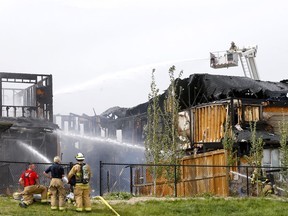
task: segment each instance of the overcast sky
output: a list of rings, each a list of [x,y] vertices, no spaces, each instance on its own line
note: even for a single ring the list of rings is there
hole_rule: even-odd
[[[258,45],[256,61],[261,81],[279,81],[288,78],[287,73],[288,33],[287,27],[288,13],[288,2],[283,0],[263,0],[259,1],[243,0],[103,0],[0,0],[0,72],[7,72],[49,74],[53,74],[54,108],[54,114],[70,114],[68,113],[94,115],[93,108],[98,115],[113,106],[132,107],[147,101],[150,88],[152,68],[156,68],[156,82],[161,91],[167,88],[169,83],[168,70],[170,66],[176,65],[176,76],[180,70],[184,70],[183,79],[194,73],[204,73],[243,76],[242,67],[215,70],[209,67],[209,53],[215,51],[223,51],[229,49],[231,41],[235,42],[238,47],[244,47]]]

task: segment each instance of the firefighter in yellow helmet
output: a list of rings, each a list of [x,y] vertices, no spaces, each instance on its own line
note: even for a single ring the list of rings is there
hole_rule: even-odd
[[[266,179],[263,184],[264,184],[264,186],[262,190],[262,194],[263,196],[267,196],[273,194],[274,192],[273,186],[272,183],[269,178],[266,178]]]
[[[93,209],[91,209],[90,192],[90,187],[89,182],[91,178],[92,175],[90,167],[88,164],[84,163],[85,158],[83,154],[82,153],[78,153],[75,157],[77,161],[77,163],[73,166],[68,174],[68,181],[69,183],[71,179],[74,175],[75,176],[76,182],[74,189],[74,194],[76,205],[76,211],[81,212],[84,210],[89,212]]]

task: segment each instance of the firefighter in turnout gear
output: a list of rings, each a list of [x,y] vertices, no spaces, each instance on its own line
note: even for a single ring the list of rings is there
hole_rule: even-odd
[[[269,178],[267,178],[264,183],[264,186],[262,190],[262,194],[263,196],[267,196],[273,194],[274,194],[274,190],[273,185]]]
[[[91,207],[90,194],[90,187],[89,182],[91,178],[92,175],[91,170],[89,165],[84,163],[85,158],[83,154],[82,153],[78,153],[75,157],[77,161],[77,163],[73,166],[68,175],[68,181],[70,182],[71,178],[75,175],[76,183],[74,189],[74,194],[76,205],[76,211],[80,212],[84,210],[88,212],[92,211]]]
[[[259,195],[266,196],[274,193],[273,182],[274,182],[274,178],[272,174],[264,174],[262,169],[256,167],[253,172],[251,176],[252,191],[252,195],[257,196]]]
[[[33,195],[36,194],[41,194],[41,202],[43,203],[47,203],[47,189],[44,185],[40,185],[39,183],[39,179],[38,175],[35,171],[35,167],[36,167],[34,163],[29,163],[29,167],[26,171],[22,173],[20,177],[19,182],[24,188],[25,189],[21,192],[22,198],[23,196],[23,201],[19,203],[19,206],[25,208],[33,203]]]
[[[63,183],[62,179],[64,176],[64,168],[59,164],[61,164],[61,160],[59,156],[55,156],[54,159],[54,163],[46,169],[43,173],[46,177],[51,179],[49,189],[50,194],[51,192],[51,209],[56,211],[59,207],[60,212],[61,211],[65,209],[65,199],[66,191],[64,187],[64,183]],[[47,174],[51,172],[51,175]]]

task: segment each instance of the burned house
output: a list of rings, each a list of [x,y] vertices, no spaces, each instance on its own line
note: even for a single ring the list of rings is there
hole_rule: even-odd
[[[54,156],[60,153],[58,136],[55,132],[59,127],[53,123],[52,76],[53,75],[16,73],[8,73],[0,72],[0,87],[1,91],[0,104],[1,109],[0,116],[0,173],[9,173],[10,179],[1,179],[1,188],[5,187],[7,182],[12,185],[18,182],[20,172],[23,171],[23,166],[17,166],[16,162],[24,162],[47,163],[51,162]]]
[[[189,133],[190,147],[202,151],[212,150],[216,149],[223,148],[221,142],[224,136],[224,129],[226,121],[230,121],[236,138],[235,145],[240,156],[249,152],[251,137],[251,130],[249,124],[251,122],[257,122],[256,135],[264,140],[264,149],[277,149],[279,146],[279,123],[282,121],[288,121],[288,95],[288,84],[286,81],[278,82],[268,82],[255,80],[245,77],[226,76],[203,74],[193,74],[187,80],[187,85],[184,85],[183,94],[186,86],[187,92],[188,100],[183,100],[182,106],[188,104],[190,108],[186,109],[185,111],[189,117]],[[270,158],[270,162],[274,160]]]
[[[177,81],[176,93],[179,97],[180,106],[178,132],[182,141],[184,140],[186,144],[181,146],[188,155],[181,160],[181,164],[185,164],[220,165],[225,166],[225,153],[222,142],[225,135],[225,125],[229,123],[235,136],[233,147],[236,151],[239,160],[237,164],[241,166],[247,166],[247,162],[243,156],[250,154],[252,139],[251,122],[256,122],[256,138],[262,138],[264,145],[262,164],[267,172],[276,167],[280,167],[280,122],[288,122],[288,82],[284,80],[280,82],[268,82],[256,80],[245,77],[227,76],[204,74],[193,74],[188,78]],[[200,168],[196,169],[183,168],[184,173],[178,184],[181,189],[181,196],[207,192],[225,196],[229,195],[229,191],[236,191],[239,195],[249,193],[249,184],[247,184],[248,179],[239,178],[239,175],[248,176],[246,172],[252,172],[253,170],[245,170],[243,175],[241,167],[233,177],[234,181],[230,189],[227,183],[228,176],[225,170],[210,167],[206,169]],[[148,103],[125,110],[125,117],[112,122],[113,124],[117,123],[117,130],[121,130],[124,135],[130,120],[130,126],[135,124],[135,117],[140,116],[144,125],[141,130],[144,131],[146,114]],[[146,172],[145,179],[146,184],[141,185],[142,189],[140,193],[148,195],[152,188],[148,181],[152,181],[150,176]],[[156,187],[157,194],[168,195],[169,187],[159,180]],[[160,96],[160,106],[164,106],[163,102],[166,97],[166,92]],[[134,126],[134,135],[129,137],[132,141],[137,135],[136,130]],[[281,176],[277,173],[277,181],[280,182]],[[139,139],[144,139],[142,135]]]
[[[266,161],[265,163],[276,162],[275,157],[279,157],[277,150],[279,146],[279,137],[280,133],[279,124],[282,121],[288,121],[288,81],[274,82],[254,80],[247,77],[228,76],[204,74],[193,74],[188,78],[177,80],[176,92],[179,96],[180,109],[179,118],[179,133],[186,136],[187,142],[185,148],[187,152],[196,152],[200,153],[223,148],[222,141],[224,134],[225,123],[229,119],[236,137],[235,146],[238,150],[239,156],[249,153],[251,136],[250,122],[257,122],[256,132],[258,137],[262,137],[264,143]],[[115,108],[107,110],[101,118],[105,117],[105,125],[107,136],[115,137],[120,136],[126,141],[144,143],[144,128],[147,121],[147,112],[148,102],[131,108]],[[166,95],[165,93],[160,96],[160,105],[163,106]]]
[[[177,80],[176,93],[179,97],[180,106],[178,131],[181,139],[185,144],[181,146],[187,153],[186,164],[193,160],[191,155],[202,158],[206,153],[217,154],[220,161],[224,162],[222,141],[224,137],[225,124],[229,121],[235,136],[234,147],[237,151],[238,157],[249,154],[251,146],[251,133],[250,122],[257,122],[256,133],[258,137],[262,137],[264,144],[264,151],[263,166],[279,166],[279,145],[280,133],[279,122],[288,120],[288,82],[284,80],[280,82],[271,82],[255,80],[247,77],[227,76],[204,74],[193,74],[189,77]],[[55,121],[64,133],[61,136],[61,151],[64,152],[63,158],[67,161],[72,161],[74,156],[80,149],[87,157],[87,162],[94,165],[96,173],[99,169],[99,161],[117,163],[121,162],[132,163],[137,163],[144,160],[144,154],[145,128],[147,124],[147,112],[149,101],[131,108],[112,107],[99,115],[91,116],[71,114],[67,116],[55,116]],[[125,171],[109,170],[109,178],[113,183],[123,179],[129,186],[129,181],[124,176]],[[159,99],[160,105],[163,109],[168,92],[164,92]],[[196,183],[195,176],[189,176],[182,184]],[[227,184],[225,172],[221,178],[221,182]],[[96,177],[93,188],[97,188],[99,182]],[[190,195],[195,188],[188,187],[190,191],[186,192]],[[133,144],[133,148],[127,148],[126,143]],[[136,150],[135,145],[142,148]],[[214,186],[210,185],[213,191]]]
[[[187,153],[195,152],[200,153],[219,149],[223,149],[222,140],[224,137],[224,129],[226,121],[230,121],[232,127],[236,138],[234,146],[238,151],[239,156],[248,154],[250,149],[251,135],[250,122],[257,122],[256,132],[258,137],[262,137],[264,143],[266,163],[272,165],[272,161],[278,161],[279,153],[277,150],[279,147],[279,137],[280,133],[279,124],[282,121],[288,121],[288,82],[284,80],[280,82],[273,82],[256,80],[246,77],[216,75],[204,74],[193,74],[188,78],[177,80],[176,92],[179,96],[180,109],[179,118],[179,127],[178,129],[180,136],[185,134],[186,143],[185,148]],[[82,126],[86,128],[84,134],[91,133],[96,136],[108,139],[112,139],[122,142],[135,143],[143,145],[145,138],[145,126],[147,123],[147,110],[149,102],[130,108],[112,107],[98,116],[81,119],[86,119]],[[166,97],[166,93],[160,95],[160,106],[164,107],[164,101]],[[77,124],[70,119],[69,127],[75,127]]]

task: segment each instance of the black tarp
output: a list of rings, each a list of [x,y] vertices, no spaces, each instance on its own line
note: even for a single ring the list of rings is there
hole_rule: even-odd
[[[284,80],[279,82],[264,81],[254,80],[247,77],[233,76],[202,74],[191,74],[188,78],[180,79],[176,79],[176,93],[179,97],[180,107],[183,110],[196,105],[204,103],[207,103],[219,100],[231,98],[247,98],[269,100],[275,100],[288,101],[287,95],[288,91],[288,80]],[[147,112],[148,102],[129,108],[112,107],[100,115],[103,116],[108,116],[109,114],[116,115],[120,118],[145,113]],[[160,103],[162,106],[165,99],[167,94],[167,89],[160,97]]]
[[[203,103],[206,103],[229,98],[242,98],[267,99],[275,99],[288,100],[287,96],[288,90],[288,84],[284,82],[275,82],[254,80],[250,78],[246,77],[232,76],[214,75],[206,74],[193,74],[188,78],[180,82],[182,87],[185,89],[181,91],[186,95],[190,94],[190,104],[191,106]],[[189,104],[189,97],[183,101]],[[184,93],[186,89],[187,93]],[[184,98],[181,96],[182,100]]]

